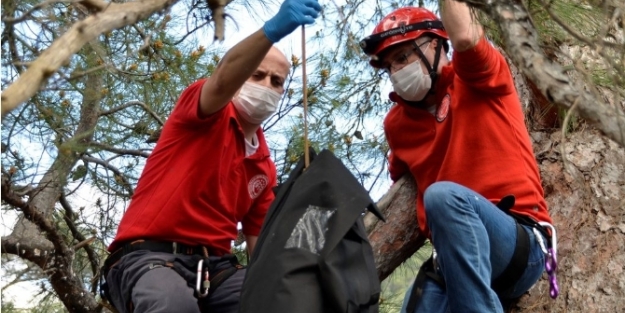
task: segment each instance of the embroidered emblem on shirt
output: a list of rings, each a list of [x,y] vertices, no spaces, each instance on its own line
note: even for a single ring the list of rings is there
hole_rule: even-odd
[[[252,199],[256,199],[266,187],[267,186],[269,181],[267,176],[263,174],[260,174],[253,177],[252,178],[249,182],[248,187],[248,191],[251,198]]]
[[[448,114],[450,105],[450,95],[446,94],[444,98],[442,100],[440,104],[436,113],[436,120],[439,122],[443,122],[446,118]]]

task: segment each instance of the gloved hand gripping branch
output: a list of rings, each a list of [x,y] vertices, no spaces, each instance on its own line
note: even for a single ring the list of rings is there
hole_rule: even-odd
[[[319,14],[321,7],[317,0],[285,0],[282,4],[277,14],[265,23],[263,30],[268,39],[274,44],[292,32],[301,25],[312,24]]]

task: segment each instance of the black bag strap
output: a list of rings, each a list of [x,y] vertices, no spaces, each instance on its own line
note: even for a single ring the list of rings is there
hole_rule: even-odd
[[[437,283],[445,290],[445,282],[442,276],[438,275],[435,270],[433,260],[433,256],[432,256],[422,264],[415,279],[411,293],[409,299],[407,306],[407,312],[414,312],[418,305],[423,293],[423,288],[428,277],[433,280]]]

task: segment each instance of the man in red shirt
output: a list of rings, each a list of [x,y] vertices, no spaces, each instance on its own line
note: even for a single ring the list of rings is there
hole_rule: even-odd
[[[122,219],[116,236],[109,248],[111,254],[105,263],[106,296],[119,312],[238,312],[240,291],[245,270],[240,267],[231,253],[231,242],[237,238],[237,223],[241,223],[249,254],[254,249],[265,215],[274,197],[272,187],[276,185],[276,172],[260,124],[275,112],[284,89],[284,84],[290,69],[288,59],[272,45],[301,25],[313,23],[321,8],[316,0],[285,0],[276,16],[265,23],[264,27],[243,40],[228,51],[210,78],[199,80],[183,91],[164,127],[157,145],[147,161],[130,205]]]
[[[394,89],[389,98],[396,103],[385,118],[384,129],[390,149],[389,168],[391,177],[395,182],[406,173],[411,173],[417,185],[417,217],[420,230],[431,239],[436,252],[436,261],[432,267],[439,280],[427,276],[419,286],[413,286],[407,295],[402,312],[503,312],[501,300],[518,297],[529,289],[541,276],[545,262],[546,247],[541,245],[548,233],[538,222],[551,223],[543,193],[539,174],[518,96],[506,60],[485,38],[482,26],[476,21],[466,4],[450,0],[442,0],[441,4],[442,20],[426,9],[413,7],[401,8],[389,14],[377,25],[372,34],[361,42],[361,47],[371,58],[370,65],[389,75]],[[453,47],[453,58],[447,59],[448,39]]]

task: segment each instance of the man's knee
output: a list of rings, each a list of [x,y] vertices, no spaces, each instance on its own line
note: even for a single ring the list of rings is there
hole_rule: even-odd
[[[449,214],[453,214],[452,211],[456,206],[455,204],[458,198],[458,190],[463,187],[456,183],[444,181],[434,183],[427,188],[424,193],[424,205],[427,218],[433,222],[440,220],[444,223]]]

